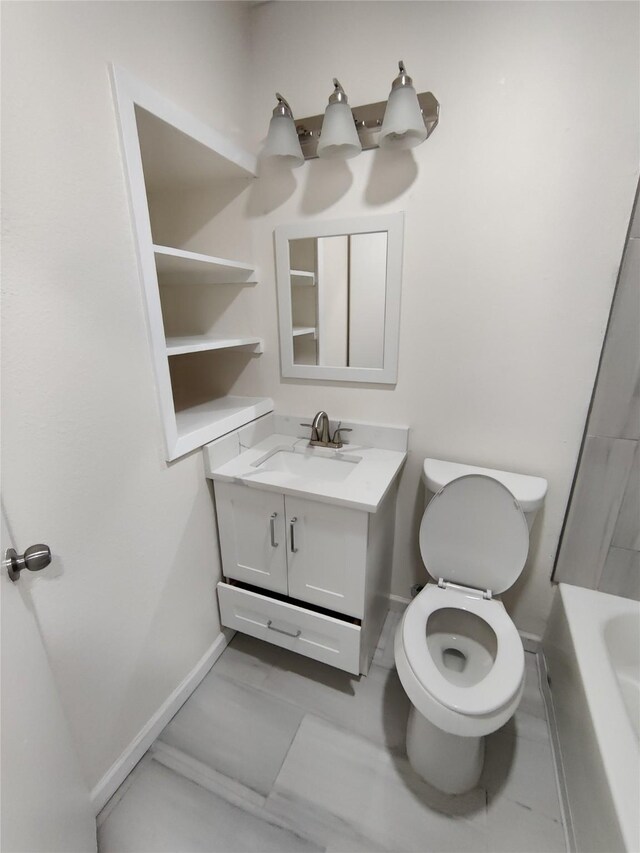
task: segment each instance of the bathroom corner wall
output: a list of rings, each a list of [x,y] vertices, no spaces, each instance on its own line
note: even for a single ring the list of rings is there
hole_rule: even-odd
[[[199,450],[167,465],[146,329],[146,324],[108,63],[118,63],[169,99],[239,142],[245,138],[249,119],[249,79],[244,60],[249,51],[248,8],[243,2],[6,2],[2,4],[2,193],[4,230],[2,260],[2,495],[13,536],[20,548],[42,540],[51,546],[55,563],[42,575],[20,579],[21,591],[33,604],[89,787],[93,788],[221,635],[215,589],[220,570],[213,504]]]
[[[547,477],[550,491],[533,531],[530,560],[520,580],[504,599],[519,629],[541,636],[553,596],[551,574],[580,446],[638,177],[639,102],[638,5],[624,2],[276,2],[256,5],[252,11],[252,100],[256,144],[266,133],[276,90],[284,93],[298,118],[322,112],[337,75],[354,106],[385,99],[401,58],[419,91],[431,90],[441,102],[441,122],[429,140],[408,152],[367,151],[347,163],[314,161],[277,179],[257,181],[247,211],[254,224],[255,253],[262,275],[259,293],[266,353],[239,381],[234,393],[258,393],[267,388],[279,411],[313,412],[325,408],[331,416],[410,426],[410,452],[399,486],[392,592],[408,598],[411,584],[427,580],[418,549],[418,527],[424,499],[420,478],[422,460],[427,455]],[[272,229],[302,219],[333,219],[399,211],[406,211],[398,383],[392,387],[286,380],[280,378]]]
[[[579,462],[555,571],[553,579],[640,600],[640,231],[640,212],[637,198],[619,276]]]

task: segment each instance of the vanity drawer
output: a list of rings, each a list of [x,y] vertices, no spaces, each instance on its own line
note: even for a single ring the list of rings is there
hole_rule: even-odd
[[[261,594],[219,581],[217,586],[222,625],[231,628],[355,674],[359,674],[361,626],[286,602],[276,600]]]

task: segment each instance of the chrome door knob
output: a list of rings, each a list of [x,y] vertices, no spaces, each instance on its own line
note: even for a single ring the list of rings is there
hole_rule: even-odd
[[[51,562],[51,550],[46,544],[36,544],[27,548],[23,555],[18,555],[15,549],[11,548],[6,551],[5,557],[5,561],[10,579],[13,581],[19,580],[20,572],[25,568],[33,572],[39,571],[48,566]]]

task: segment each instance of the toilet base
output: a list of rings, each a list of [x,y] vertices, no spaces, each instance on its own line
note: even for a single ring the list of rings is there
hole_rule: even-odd
[[[473,788],[479,781],[484,761],[484,737],[468,737],[450,734],[438,728],[416,710],[412,704],[409,715],[406,740],[406,746],[409,762],[418,775],[437,789],[448,794],[461,794]]]

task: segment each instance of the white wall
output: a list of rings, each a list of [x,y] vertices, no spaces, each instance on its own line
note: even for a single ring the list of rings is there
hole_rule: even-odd
[[[638,5],[624,2],[445,2],[290,2],[259,5],[252,12],[255,137],[264,136],[277,89],[286,96],[298,118],[323,110],[335,74],[355,105],[385,99],[401,57],[420,91],[432,90],[442,104],[441,123],[430,140],[410,154],[365,153],[346,164],[313,161],[281,181],[256,187],[248,213],[254,218],[257,257],[261,266],[266,352],[257,366],[242,377],[237,388],[268,390],[280,411],[311,414],[323,407],[330,416],[410,425],[410,456],[400,486],[392,587],[395,594],[408,596],[410,584],[425,578],[417,548],[417,528],[423,502],[418,473],[426,454],[548,477],[548,502],[536,528],[529,567],[506,601],[520,629],[541,633],[551,601],[550,574],[584,424],[638,175]],[[276,225],[310,217],[334,218],[406,210],[399,377],[395,388],[281,381],[279,375],[272,230]]]
[[[6,229],[3,250],[3,496],[14,537],[22,548],[39,540],[49,543],[57,558],[49,578],[28,578],[46,643],[89,784],[93,786],[214,641],[220,631],[214,586],[219,570],[214,516],[199,451],[167,467],[155,393],[108,67],[112,60],[215,127],[237,138],[248,118],[248,77],[241,61],[248,53],[248,16],[243,3],[119,2],[81,3],[2,3],[3,209]]]

